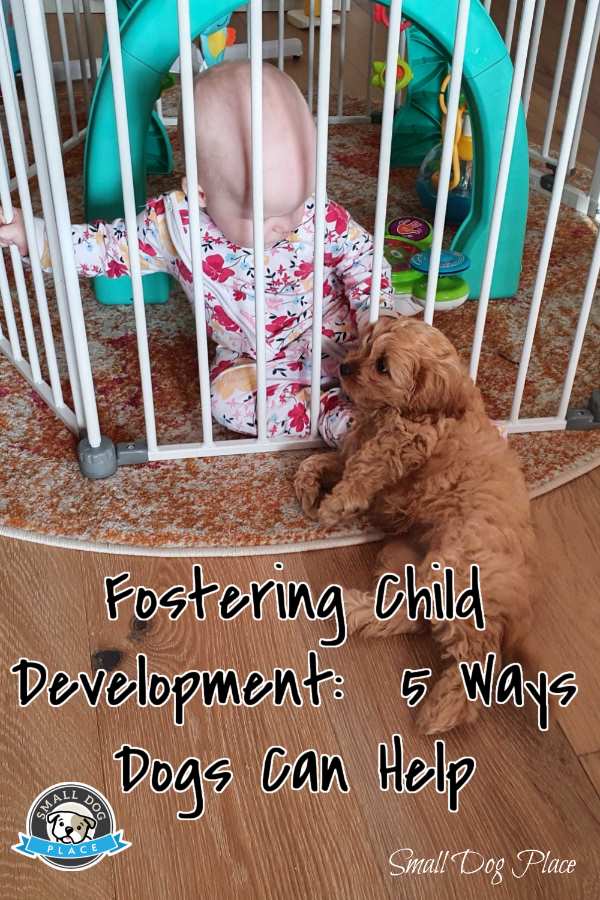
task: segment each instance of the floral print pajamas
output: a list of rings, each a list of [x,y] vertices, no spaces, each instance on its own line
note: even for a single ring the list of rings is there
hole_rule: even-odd
[[[267,373],[267,433],[269,437],[304,436],[310,432],[310,404],[314,231],[314,198],[307,199],[302,222],[296,230],[265,251],[265,322]],[[217,348],[210,374],[213,418],[235,432],[256,435],[256,365],[254,270],[253,250],[235,245],[220,232],[205,211],[201,210],[201,241],[207,330]],[[328,445],[337,446],[352,422],[351,404],[338,385],[338,365],[368,322],[373,250],[372,237],[337,203],[327,201],[324,264],[320,414],[319,431]],[[142,274],[165,271],[178,280],[189,298],[193,299],[188,203],[183,192],[175,191],[150,200],[137,219]],[[102,274],[112,278],[129,274],[129,258],[124,220],[73,226],[74,249],[79,273],[90,278]],[[388,268],[385,263],[381,284],[381,310],[393,315],[393,301]]]

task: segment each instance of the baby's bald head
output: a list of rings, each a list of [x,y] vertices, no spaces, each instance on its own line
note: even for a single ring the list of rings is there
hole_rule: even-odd
[[[195,84],[196,138],[199,181],[204,202],[213,220],[227,238],[243,246],[252,246],[252,167],[250,62],[240,61],[221,64],[208,69],[197,78]],[[313,120],[307,105],[297,86],[288,76],[269,64],[263,64],[263,152],[265,243],[269,244],[281,239],[300,224],[305,200],[313,193],[315,173],[315,133]]]

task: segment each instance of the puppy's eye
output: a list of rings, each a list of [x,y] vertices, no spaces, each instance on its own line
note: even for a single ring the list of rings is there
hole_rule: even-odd
[[[81,826],[77,826],[77,830],[81,830]]]
[[[59,822],[59,826],[63,826],[64,824],[64,823],[61,819]]]
[[[377,359],[375,366],[377,371],[381,374],[389,374],[389,371],[385,357],[382,356]]]

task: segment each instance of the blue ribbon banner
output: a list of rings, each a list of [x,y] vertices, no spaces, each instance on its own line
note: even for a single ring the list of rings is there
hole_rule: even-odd
[[[45,840],[34,836],[30,836],[19,833],[20,842],[11,848],[17,852],[30,857],[42,856],[54,859],[83,859],[106,853],[113,854],[120,852],[131,846],[129,842],[122,839],[123,832],[119,831],[114,834],[109,834],[96,839],[92,839],[75,844],[67,844]]]

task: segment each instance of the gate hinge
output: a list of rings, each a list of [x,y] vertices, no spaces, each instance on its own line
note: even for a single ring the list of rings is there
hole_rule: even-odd
[[[568,409],[566,417],[567,422],[566,427],[567,430],[589,430],[600,429],[600,388],[593,391],[586,407]]]
[[[549,171],[540,177],[540,183],[541,187],[551,193],[553,190],[557,166],[551,163],[547,163],[546,166]],[[565,177],[572,177],[576,172],[576,168],[571,168]]]
[[[148,461],[148,450],[146,440],[137,440],[139,441],[124,443],[117,443],[116,447],[117,461],[118,466],[129,465],[144,463]]]

